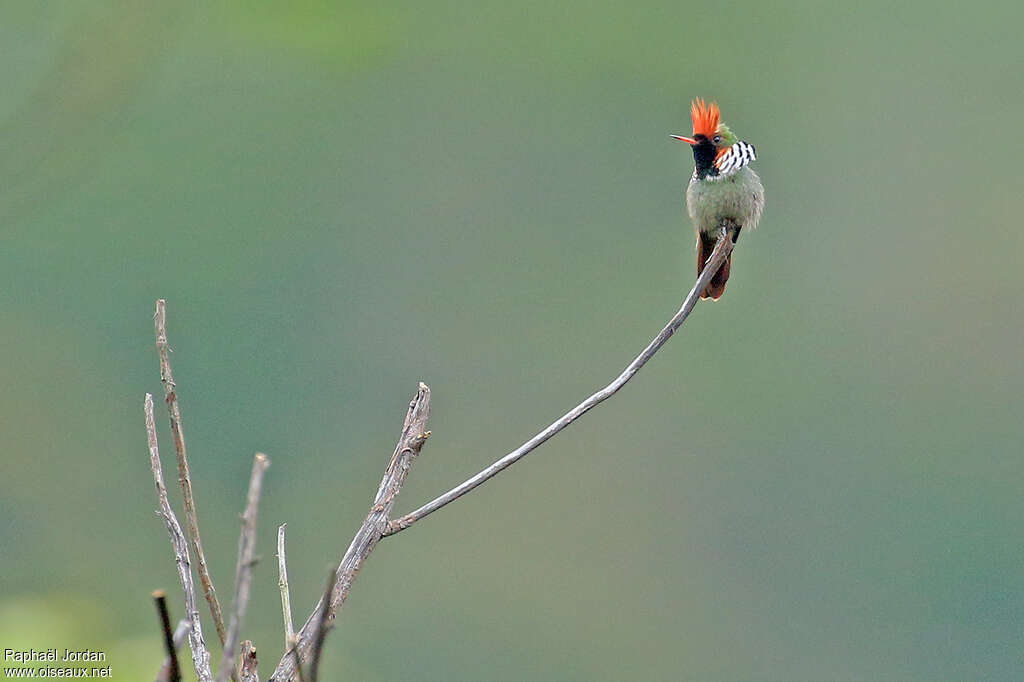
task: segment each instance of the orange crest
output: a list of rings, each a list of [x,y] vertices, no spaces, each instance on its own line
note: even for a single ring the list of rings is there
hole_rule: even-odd
[[[691,115],[693,123],[693,135],[702,135],[709,138],[713,137],[719,125],[720,119],[720,110],[717,104],[713,102],[707,106],[702,98],[698,98],[693,101],[691,108]]]

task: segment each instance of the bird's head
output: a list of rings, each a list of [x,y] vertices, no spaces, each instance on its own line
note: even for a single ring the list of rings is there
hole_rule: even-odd
[[[692,149],[698,174],[701,177],[718,174],[723,161],[727,161],[729,152],[739,140],[731,130],[722,121],[719,106],[715,103],[706,104],[703,99],[697,98],[691,104],[691,116],[693,124],[693,136],[670,135],[674,139],[688,143]],[[750,146],[750,153],[752,161],[753,148]]]
[[[708,142],[717,149],[726,148],[737,142],[737,138],[727,126],[720,121],[721,116],[719,106],[713,102],[708,106],[702,98],[696,98],[691,105],[691,116],[693,123],[693,137],[687,137],[679,135],[670,135],[674,139],[685,142],[695,147],[703,143]]]

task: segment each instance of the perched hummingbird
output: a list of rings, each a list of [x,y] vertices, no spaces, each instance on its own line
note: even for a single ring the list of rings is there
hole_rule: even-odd
[[[691,144],[695,163],[695,168],[687,190],[687,210],[697,230],[697,272],[699,276],[713,250],[724,223],[733,228],[732,237],[734,244],[743,228],[755,228],[762,214],[764,206],[764,190],[759,177],[748,165],[756,159],[753,145],[738,139],[726,125],[720,122],[720,109],[716,103],[707,104],[700,97],[692,102],[693,138],[676,135],[670,137]],[[700,297],[716,300],[722,296],[730,274],[732,254],[727,259],[702,293]]]

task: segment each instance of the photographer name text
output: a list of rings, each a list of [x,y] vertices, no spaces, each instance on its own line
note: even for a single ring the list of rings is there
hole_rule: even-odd
[[[101,662],[106,661],[106,654],[102,651],[87,649],[78,650],[65,648],[61,651],[57,648],[16,650],[5,647],[4,652],[4,662],[12,662],[25,663],[34,662]]]

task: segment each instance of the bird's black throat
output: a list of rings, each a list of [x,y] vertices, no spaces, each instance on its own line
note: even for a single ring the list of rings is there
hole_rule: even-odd
[[[709,176],[716,176],[719,172],[714,163],[717,153],[717,149],[710,139],[703,135],[698,134],[693,137],[698,142],[692,148],[695,164],[696,174],[698,179],[702,179]]]

